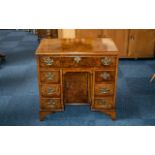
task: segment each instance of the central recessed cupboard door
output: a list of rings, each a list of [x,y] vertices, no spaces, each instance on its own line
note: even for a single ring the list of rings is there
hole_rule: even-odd
[[[89,95],[88,91],[89,83],[89,76],[87,72],[69,72],[65,73],[63,78],[64,80],[64,90],[63,88],[64,94],[64,103],[67,104],[88,104],[89,100]]]

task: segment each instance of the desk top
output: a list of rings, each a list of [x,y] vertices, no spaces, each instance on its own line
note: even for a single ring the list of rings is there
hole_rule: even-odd
[[[42,39],[40,43],[38,49],[37,47],[36,54],[39,55],[76,55],[104,55],[118,55],[118,50],[115,44],[111,38],[99,38],[93,39],[87,38],[79,39],[75,38],[77,39]]]

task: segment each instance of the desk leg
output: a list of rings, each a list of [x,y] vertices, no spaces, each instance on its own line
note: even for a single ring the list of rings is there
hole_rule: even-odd
[[[46,116],[47,115],[55,112],[47,111],[40,111],[39,115],[40,117],[40,121],[44,121],[44,120]]]
[[[112,120],[116,120],[116,112],[112,112],[111,115]]]
[[[113,111],[100,110],[98,110],[104,113],[105,114],[109,115],[110,116],[112,120],[116,120],[116,113],[114,109],[114,111],[112,110]]]

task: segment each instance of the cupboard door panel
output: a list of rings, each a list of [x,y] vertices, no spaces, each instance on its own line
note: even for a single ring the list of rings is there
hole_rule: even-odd
[[[127,57],[128,40],[128,34],[129,30],[127,29],[104,29],[102,34],[104,34],[101,36],[106,37],[114,39],[113,40],[116,44],[120,52],[120,55],[118,56],[123,57]]]
[[[82,103],[86,103],[90,102],[88,100],[88,73],[86,72],[69,72],[64,75],[64,103],[67,104],[73,104]]]
[[[100,37],[98,38],[102,37],[102,29],[76,29],[76,37],[79,38],[97,38]]]
[[[128,51],[129,49],[128,55],[129,57],[140,58],[153,57],[154,55],[155,36],[155,30],[147,29],[143,29],[139,30],[133,29],[135,30],[130,30],[129,39],[129,47]]]
[[[99,37],[100,39],[100,37],[107,38],[112,38],[116,44],[120,52],[120,57],[127,57],[127,53],[128,41],[128,29],[77,29],[76,32],[76,37],[78,38],[82,38],[86,37],[95,38]]]

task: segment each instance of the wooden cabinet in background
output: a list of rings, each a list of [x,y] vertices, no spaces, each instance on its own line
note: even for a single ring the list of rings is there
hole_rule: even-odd
[[[128,30],[126,29],[76,29],[76,37],[79,38],[88,38],[86,37],[90,38],[88,37],[95,38],[112,38],[116,44],[120,52],[120,57],[126,57],[127,55],[128,38]]]
[[[128,35],[129,31],[126,29],[104,29],[102,35],[102,37],[105,37],[112,38],[115,43],[117,46],[120,52],[120,55],[119,56],[124,58],[125,57],[129,56],[128,55],[128,51],[127,53],[128,49]]]
[[[58,38],[58,30],[56,29],[36,29],[36,33],[38,36],[38,38],[39,40],[43,38]]]
[[[135,58],[149,58],[154,57],[155,45],[155,30],[147,29],[143,29],[137,30],[139,29],[135,30],[137,29],[133,29],[129,30],[129,40],[128,53],[128,57]]]
[[[116,44],[120,52],[119,58],[153,58],[155,55],[155,30],[147,29],[77,29],[76,32],[76,37],[79,38],[89,37],[94,38],[100,37],[107,38],[112,38]]]
[[[112,38],[118,48],[120,52],[119,57],[122,58],[153,58],[155,55],[155,29],[37,29],[37,34],[39,39],[44,38]]]
[[[76,33],[76,38],[101,38],[102,36],[102,29],[76,29],[75,32],[76,30],[75,35]]]

